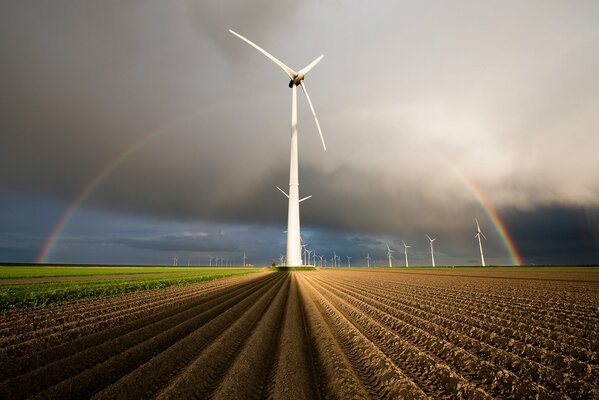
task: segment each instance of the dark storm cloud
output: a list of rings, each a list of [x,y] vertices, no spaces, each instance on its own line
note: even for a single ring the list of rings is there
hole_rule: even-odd
[[[222,236],[215,236],[201,233],[199,234],[188,233],[180,235],[166,235],[155,238],[137,239],[139,238],[127,238],[115,239],[115,243],[129,246],[134,248],[176,252],[181,251],[200,252],[209,251],[213,252],[234,251],[239,251],[239,245],[225,241]]]
[[[271,224],[285,222],[286,203],[273,185],[285,188],[288,178],[290,95],[285,74],[261,55],[226,31],[231,27],[255,41],[298,70],[322,52],[326,58],[311,72],[307,83],[327,140],[328,152],[323,152],[305,100],[299,97],[301,191],[315,197],[302,205],[302,223],[315,229],[365,233],[419,241],[426,232],[440,236],[439,254],[447,248],[470,248],[473,217],[482,215],[474,195],[446,165],[452,163],[477,186],[502,213],[531,210],[551,203],[569,210],[599,206],[599,181],[595,149],[599,147],[598,122],[599,44],[597,3],[513,2],[494,7],[465,1],[443,5],[433,2],[334,3],[275,1],[244,3],[208,1],[148,2],[80,2],[61,0],[6,2],[0,3],[0,52],[2,59],[0,106],[0,181],[2,189],[69,203],[100,172],[128,148],[153,133],[157,133],[132,152],[105,177],[85,201],[86,207],[176,220]],[[505,257],[500,245],[489,244],[491,253]]]
[[[595,229],[589,219],[594,215],[599,215],[599,209],[589,210],[578,208],[553,207],[541,207],[533,211],[523,212],[514,211],[507,215],[506,219],[512,229],[512,235],[520,250],[526,263],[541,264],[549,262],[557,264],[599,264],[599,231]]]

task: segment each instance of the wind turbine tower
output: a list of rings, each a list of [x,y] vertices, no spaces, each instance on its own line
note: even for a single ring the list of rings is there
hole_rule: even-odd
[[[387,248],[388,250],[387,252],[389,265],[390,269],[392,266],[392,254],[394,251],[390,249],[390,248],[387,244]]]
[[[367,261],[367,267],[370,268],[370,262],[371,258],[368,252],[366,259]]]
[[[485,263],[482,246],[481,239],[481,235],[486,241],[487,239],[480,229],[480,226],[478,221],[475,217],[475,219],[477,226],[477,232],[474,238],[478,238],[479,250],[480,248],[481,263],[482,267],[485,267]]]
[[[243,258],[243,265],[245,268],[246,264],[246,260],[247,260],[246,254],[244,251]]]
[[[295,71],[249,40],[230,29],[229,32],[236,36],[259,51],[284,70],[290,79],[288,86],[292,89],[291,132],[290,163],[289,188],[288,197],[288,219],[286,255],[286,266],[298,266],[302,265],[300,234],[299,186],[298,169],[298,143],[297,120],[297,86],[301,87],[306,97],[307,101],[315,120],[324,150],[327,150],[320,126],[311,101],[306,89],[304,79],[306,74],[325,56],[321,55],[301,70]]]
[[[436,239],[437,238],[433,238],[431,239],[426,233],[426,235],[429,240],[431,253],[432,261],[432,266],[435,267],[435,261],[434,254],[433,243]]]
[[[408,258],[407,249],[411,247],[411,246],[406,245],[406,243],[402,240],[403,245],[404,247],[405,259],[406,267],[409,267]]]
[[[353,257],[347,256],[346,256],[348,260],[348,268],[351,268],[351,258]]]

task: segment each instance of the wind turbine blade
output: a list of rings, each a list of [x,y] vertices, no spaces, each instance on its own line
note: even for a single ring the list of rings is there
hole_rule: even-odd
[[[480,233],[483,237],[486,241],[487,239],[483,232],[481,231]]]
[[[299,200],[298,202],[301,202],[299,203],[303,202],[303,201],[308,199],[312,197],[312,195],[311,195],[309,196],[308,196]]]
[[[325,56],[322,53],[320,56],[307,66],[300,70],[298,73],[299,74],[305,75],[306,74]]]
[[[326,147],[325,143],[319,122],[316,116],[314,108],[312,103],[305,86],[305,82],[303,80],[300,84],[303,90],[315,120],[321,140],[324,149],[326,152]]]
[[[425,234],[426,236],[429,240],[429,241],[433,241],[432,240],[428,234]]]
[[[434,242],[436,239],[436,238],[434,238],[430,240],[432,241],[430,242]]]
[[[478,220],[475,218],[475,220],[477,225],[477,229],[480,233],[480,228]]]
[[[275,186],[276,188],[288,198],[289,198],[289,195],[279,187],[277,186]]]
[[[233,34],[253,47],[262,53],[274,62],[287,73],[287,74],[292,80],[297,74],[295,71],[273,56],[257,45],[246,38],[237,33],[230,29],[229,28],[229,32]]]

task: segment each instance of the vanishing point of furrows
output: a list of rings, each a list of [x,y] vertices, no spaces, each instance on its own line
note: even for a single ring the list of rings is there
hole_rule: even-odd
[[[0,315],[0,399],[75,399],[86,398],[105,399],[209,399],[367,399],[371,398],[404,399],[599,399],[599,279],[597,272],[581,273],[462,271],[320,271],[310,272],[265,272],[181,287],[144,292]]]

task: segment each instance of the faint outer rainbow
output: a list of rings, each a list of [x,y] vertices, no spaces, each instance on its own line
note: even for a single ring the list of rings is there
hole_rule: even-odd
[[[487,215],[491,221],[499,235],[503,244],[510,256],[512,264],[519,266],[523,264],[522,258],[517,249],[504,224],[497,213],[493,205],[473,182],[459,169],[442,156],[441,159],[460,180],[475,197],[483,210]]]
[[[99,171],[83,188],[72,200],[66,211],[62,215],[46,240],[41,250],[36,259],[36,263],[47,263],[53,251],[65,228],[76,212],[81,205],[100,183],[126,159],[133,153],[143,146],[150,140],[155,137],[171,130],[179,125],[192,119],[200,113],[199,109],[168,122],[154,130],[146,134],[123,150],[102,167]]]

